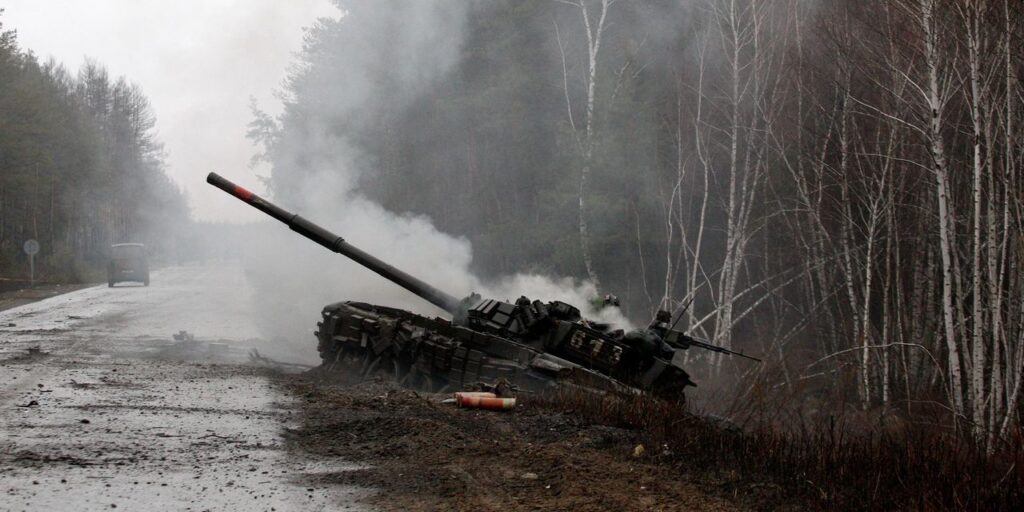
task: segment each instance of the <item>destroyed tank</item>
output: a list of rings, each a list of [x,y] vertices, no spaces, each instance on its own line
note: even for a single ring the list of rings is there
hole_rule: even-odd
[[[562,301],[544,302],[521,297],[513,303],[473,295],[460,300],[350,244],[341,237],[296,214],[287,211],[212,172],[206,177],[209,183],[283,223],[297,233],[364,266],[452,315],[451,320],[420,315],[400,309],[354,301],[338,302],[325,306],[315,332],[324,368],[346,368],[367,375],[385,372],[403,385],[434,391],[459,390],[475,384],[505,382],[523,391],[540,392],[557,388],[574,388],[617,393],[645,393],[682,402],[686,386],[696,386],[677,361],[676,351],[693,346],[748,357],[686,335],[669,327],[670,316],[661,311],[652,325],[645,329],[626,332],[583,318],[579,309]]]

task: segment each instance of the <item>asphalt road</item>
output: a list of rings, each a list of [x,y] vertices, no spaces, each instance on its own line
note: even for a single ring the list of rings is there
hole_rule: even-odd
[[[335,458],[321,459],[284,450],[281,430],[294,426],[295,404],[280,385],[281,375],[251,363],[247,351],[261,343],[250,314],[253,294],[241,271],[233,268],[179,267],[154,272],[151,286],[92,287],[0,312],[0,510],[356,510],[353,502],[368,491],[358,488],[312,484],[318,474],[356,469]],[[185,330],[195,339],[174,340],[171,335]]]

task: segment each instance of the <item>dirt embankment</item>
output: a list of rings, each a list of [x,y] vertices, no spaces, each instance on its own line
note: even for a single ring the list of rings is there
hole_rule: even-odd
[[[320,475],[315,483],[353,485],[380,489],[369,501],[375,506],[388,510],[544,511],[585,510],[645,511],[656,510],[738,510],[747,508],[740,502],[724,497],[722,492],[687,481],[679,467],[658,462],[657,447],[645,446],[642,434],[634,431],[584,422],[572,414],[553,412],[547,407],[528,404],[509,413],[466,410],[439,403],[445,395],[421,394],[380,381],[355,384],[314,383],[309,379],[287,385],[303,404],[301,426],[286,433],[289,448],[318,456],[333,457],[365,464],[363,469]]]
[[[0,312],[9,309],[55,296],[97,285],[95,284],[69,284],[37,283],[34,287],[27,281],[0,278]]]

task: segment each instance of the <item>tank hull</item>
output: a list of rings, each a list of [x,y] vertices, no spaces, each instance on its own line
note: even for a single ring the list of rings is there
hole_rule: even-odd
[[[324,366],[331,370],[355,372],[365,376],[383,373],[405,386],[439,392],[460,390],[481,382],[491,384],[504,380],[523,391],[539,393],[553,390],[578,388],[589,391],[620,393],[639,393],[643,391],[601,373],[522,342],[456,325],[445,319],[422,316],[403,310],[357,302],[339,302],[325,307],[317,329],[318,347]],[[681,389],[676,398],[682,399]]]

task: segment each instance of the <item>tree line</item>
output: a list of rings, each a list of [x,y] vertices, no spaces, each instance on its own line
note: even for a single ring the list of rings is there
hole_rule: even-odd
[[[1024,11],[1012,0],[691,1],[539,0],[472,3],[465,13],[463,39],[453,64],[440,79],[418,84],[390,69],[388,35],[365,30],[361,2],[337,2],[348,15],[320,22],[309,31],[300,61],[285,88],[286,110],[277,120],[258,116],[252,135],[266,144],[272,192],[286,196],[308,177],[308,162],[283,146],[330,152],[315,144],[317,129],[347,142],[336,153],[358,151],[367,168],[359,186],[391,210],[427,214],[444,230],[472,240],[479,272],[494,275],[528,269],[589,279],[621,298],[628,314],[642,324],[660,307],[682,315],[679,325],[724,346],[761,354],[771,363],[745,371],[745,381],[900,412],[938,406],[964,428],[993,446],[1019,428],[1024,360],[1024,206],[1021,59]],[[367,79],[378,87],[374,100],[341,114],[324,106]],[[351,47],[381,60],[378,67],[357,67]],[[732,364],[713,357],[707,370],[716,374]],[[394,92],[404,88],[421,91],[409,100]]]
[[[35,263],[43,278],[58,281],[93,279],[105,264],[112,242],[145,242],[157,255],[172,246],[165,240],[188,222],[188,207],[184,194],[165,175],[161,143],[156,139],[153,109],[140,87],[123,77],[114,80],[100,63],[89,61],[74,75],[52,59],[42,63],[30,52],[19,48],[15,32],[0,25],[0,275],[10,278],[27,278],[28,268],[22,246],[27,239],[36,239],[42,247]]]

